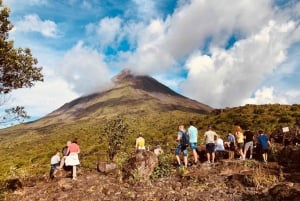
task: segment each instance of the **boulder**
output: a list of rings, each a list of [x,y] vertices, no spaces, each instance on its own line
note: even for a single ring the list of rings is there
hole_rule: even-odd
[[[107,174],[114,174],[114,175],[118,173],[118,165],[115,163],[111,162],[107,163],[109,162],[105,162],[99,161],[97,164],[97,170],[102,173]]]
[[[152,173],[153,173],[154,169],[158,163],[158,159],[156,155],[152,152],[150,151],[146,151],[142,150],[144,151],[138,151],[123,164],[123,168],[122,171],[123,175],[123,179],[130,179],[130,178],[135,180],[142,181],[148,180]]]

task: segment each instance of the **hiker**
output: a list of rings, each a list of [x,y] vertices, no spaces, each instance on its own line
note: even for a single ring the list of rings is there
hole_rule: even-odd
[[[138,138],[136,138],[135,149],[137,151],[141,150],[145,150],[145,139],[142,137],[143,135],[141,131],[138,136]]]
[[[243,153],[244,143],[244,136],[242,132],[242,128],[241,130],[240,126],[236,126],[235,129],[235,133],[237,144],[238,153],[240,154],[240,158],[238,159],[243,160],[245,160],[244,151]]]
[[[179,125],[179,131],[178,129],[177,139],[176,139],[178,143],[177,147],[175,151],[175,155],[177,160],[178,166],[179,167],[183,166],[182,165],[181,163],[179,154],[182,153],[183,153],[184,165],[185,168],[187,168],[187,163],[188,153],[187,149],[188,145],[184,145],[182,142],[184,137],[183,135],[187,135],[186,131],[184,127],[184,125]]]
[[[71,143],[71,141],[67,141],[66,146],[63,147],[62,152],[63,157],[61,159],[59,169],[62,169],[64,166],[66,157],[68,156],[68,148]]]
[[[206,151],[207,159],[207,163],[214,163],[215,159],[215,141],[217,137],[217,136],[216,132],[212,130],[212,126],[209,126],[208,129],[209,130],[205,132],[204,136],[204,140],[206,144]]]
[[[252,133],[248,127],[244,133],[245,137],[244,155],[245,159],[247,155],[247,151],[250,150],[250,154],[249,159],[252,159],[253,153],[253,146],[254,136],[253,131]]]
[[[215,152],[216,158],[218,158],[223,159],[224,157],[224,150],[225,152],[224,142],[222,138],[218,135],[217,134],[217,139],[215,143],[215,150],[216,154]]]
[[[261,130],[259,130],[259,136],[257,138],[258,143],[260,147],[261,152],[264,163],[267,163],[268,158],[268,154],[269,146],[271,146],[271,144],[266,134]]]
[[[227,141],[227,146],[229,150],[229,158],[227,159],[231,160],[234,159],[234,153],[236,145],[235,141],[235,137],[234,136],[230,131],[227,137],[228,143]]]
[[[54,174],[57,168],[59,167],[60,163],[60,153],[57,149],[55,153],[51,158],[50,161],[50,174],[49,172],[50,179],[54,179]]]
[[[155,149],[153,151],[156,156],[158,156],[164,153],[163,152],[163,151],[160,145],[157,145]]]
[[[68,156],[66,157],[65,162],[66,166],[72,166],[72,179],[75,180],[77,179],[76,166],[80,164],[79,158],[78,155],[80,152],[80,148],[77,141],[77,139],[76,137],[68,147],[68,151],[67,152]]]
[[[215,151],[225,151],[223,139],[218,135],[217,138],[215,145]]]
[[[189,141],[190,147],[192,151],[194,159],[194,164],[197,164],[198,162],[197,145],[198,133],[198,129],[194,126],[194,122],[192,121],[190,121],[190,125],[188,129]]]

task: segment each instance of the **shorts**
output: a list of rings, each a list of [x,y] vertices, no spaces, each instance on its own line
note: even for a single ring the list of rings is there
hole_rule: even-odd
[[[264,154],[268,153],[268,148],[262,148],[261,153]]]
[[[235,146],[234,142],[230,142],[230,148],[229,146],[230,151],[235,151]]]
[[[215,151],[215,144],[213,143],[210,143],[206,144],[206,152],[209,153],[214,153]]]
[[[253,141],[248,141],[250,142],[245,143],[244,152],[247,152],[250,147],[250,150],[253,150]]]
[[[244,145],[243,141],[242,143],[237,143],[238,150],[239,149],[243,149]]]
[[[175,150],[175,155],[179,155],[182,151],[184,157],[185,155],[187,158],[188,154],[187,147],[183,147],[179,144]]]
[[[190,143],[191,150],[197,150],[197,143]]]

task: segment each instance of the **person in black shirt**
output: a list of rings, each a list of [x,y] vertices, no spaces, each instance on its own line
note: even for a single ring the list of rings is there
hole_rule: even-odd
[[[253,151],[253,144],[254,136],[253,132],[250,131],[248,127],[244,133],[245,139],[244,153],[245,159],[246,157],[247,151],[250,150],[250,155],[249,159],[252,159]]]

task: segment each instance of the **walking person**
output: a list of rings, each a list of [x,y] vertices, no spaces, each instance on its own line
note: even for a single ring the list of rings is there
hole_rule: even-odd
[[[67,158],[68,154],[68,148],[71,143],[71,141],[67,141],[66,145],[67,146],[63,147],[62,152],[63,157],[61,159],[59,168],[60,170],[64,167],[66,158]]]
[[[240,158],[241,160],[245,160],[244,151],[243,153],[244,143],[244,136],[242,132],[242,128],[241,130],[240,126],[236,126],[236,131],[235,133],[237,144],[238,153],[240,154]]]
[[[244,155],[245,159],[247,155],[247,151],[250,150],[250,154],[249,159],[252,159],[253,153],[253,147],[254,135],[252,131],[251,132],[249,128],[248,127],[244,133],[245,137]]]
[[[80,152],[80,148],[77,141],[77,139],[76,137],[68,147],[68,156],[66,158],[65,162],[66,166],[72,166],[72,179],[75,180],[77,179],[77,168],[76,166],[80,164],[79,158],[78,155]]]
[[[177,160],[178,166],[181,167],[182,165],[180,159],[180,153],[184,153],[183,154],[184,167],[187,168],[187,164],[188,160],[187,161],[188,156],[188,152],[187,149],[188,145],[184,143],[183,144],[184,139],[187,135],[186,131],[184,127],[184,125],[179,125],[179,129],[177,135],[177,139],[176,139],[178,143],[177,147],[175,151],[175,155]]]
[[[260,147],[261,152],[264,163],[267,163],[268,159],[268,154],[269,146],[271,146],[271,144],[266,134],[261,130],[259,130],[259,136],[257,138],[258,143]]]
[[[194,126],[194,122],[192,121],[190,121],[190,125],[188,129],[188,131],[190,147],[192,151],[194,159],[194,164],[197,164],[198,162],[197,145],[198,133],[198,129]]]
[[[216,132],[212,130],[212,126],[209,126],[208,128],[208,132],[207,130],[204,135],[204,139],[206,144],[206,151],[207,159],[207,163],[214,163],[215,159],[215,142],[217,138],[217,136]]]

